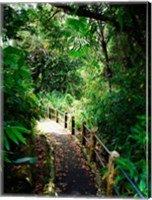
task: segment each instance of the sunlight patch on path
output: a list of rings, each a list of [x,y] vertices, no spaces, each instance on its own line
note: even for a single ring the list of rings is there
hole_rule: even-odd
[[[60,134],[69,134],[69,131],[65,130],[61,125],[57,123],[53,120],[47,119],[42,119],[38,122],[37,126],[38,130],[39,130],[44,133],[54,133],[59,135]]]

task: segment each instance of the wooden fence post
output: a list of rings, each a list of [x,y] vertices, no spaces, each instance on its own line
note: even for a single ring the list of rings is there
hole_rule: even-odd
[[[51,113],[51,108],[49,106],[49,119],[51,119],[52,118]]]
[[[65,112],[64,115],[64,128],[67,128],[67,121],[68,117],[67,116],[67,112]]]
[[[91,133],[91,137],[90,150],[89,158],[89,162],[93,162],[92,161],[94,162],[96,160],[96,156],[94,151],[95,149],[96,142],[95,131],[92,131]]]
[[[75,117],[73,115],[71,118],[71,134],[74,135],[75,135]]]
[[[48,117],[48,107],[46,107],[45,116],[47,119]]]
[[[55,113],[56,123],[60,122],[59,121],[58,114],[58,110],[56,108]]]
[[[107,164],[108,168],[108,173],[106,181],[107,179],[107,196],[112,196],[113,194],[113,188],[115,180],[115,177],[116,173],[114,169],[115,165],[114,167],[114,161],[115,159],[120,157],[120,154],[116,151],[112,151],[110,155],[109,154],[108,166]]]
[[[48,115],[47,113],[48,117],[47,115],[48,119],[50,116],[50,109],[48,105]]]
[[[84,145],[85,147],[86,141],[84,137],[86,136],[86,122],[83,122],[81,128],[82,136],[81,141],[82,145]]]

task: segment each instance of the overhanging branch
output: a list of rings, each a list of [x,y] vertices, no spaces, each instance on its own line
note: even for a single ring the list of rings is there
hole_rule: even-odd
[[[108,16],[101,14],[103,13],[96,12],[90,9],[85,5],[77,4],[77,8],[75,8],[67,4],[59,3],[58,4],[50,3],[51,5],[63,10],[65,13],[70,14],[74,14],[79,16],[86,17],[94,19],[98,21],[101,21],[106,23],[106,22],[111,24],[115,26],[117,28],[119,28],[120,27],[117,21],[113,18],[107,17]]]

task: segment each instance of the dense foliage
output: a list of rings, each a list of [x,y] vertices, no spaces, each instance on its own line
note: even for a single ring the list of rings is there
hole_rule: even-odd
[[[38,108],[38,102],[37,98],[33,92],[33,85],[31,79],[31,71],[28,66],[26,60],[26,56],[27,52],[19,47],[10,45],[10,39],[18,39],[17,32],[24,23],[25,18],[21,19],[22,23],[17,22],[18,16],[14,9],[10,7],[6,6],[4,10],[4,15],[6,19],[4,25],[3,38],[3,57],[4,71],[3,69],[4,85],[3,89],[4,97],[4,137],[3,135],[4,143],[4,160],[7,162],[11,162],[15,160],[18,156],[20,157],[24,156],[17,153],[18,152],[22,143],[27,144],[26,138],[30,140],[32,135],[31,131],[35,123],[35,119],[39,119]],[[12,16],[14,20],[10,24],[7,20],[7,18],[11,18]],[[10,31],[10,27],[12,30],[12,26],[14,22],[16,28],[13,29],[13,31]],[[27,137],[26,134],[31,134]]]
[[[26,129],[31,129],[30,122],[31,120],[39,117],[38,99],[62,110],[70,112],[76,116],[76,125],[79,129],[82,121],[87,121],[89,127],[97,126],[99,136],[106,144],[110,150],[116,149],[122,157],[118,162],[127,171],[131,178],[137,185],[144,195],[147,195],[146,174],[147,170],[146,165],[146,144],[147,140],[146,129],[146,37],[146,4],[115,5],[102,3],[96,4],[51,4],[45,4],[29,5],[25,4],[4,6],[3,54],[4,56],[4,106],[6,110],[4,113],[4,145],[6,150],[10,151],[8,138],[17,145],[21,142],[26,143],[22,134],[30,132]],[[133,192],[126,182],[127,193],[132,196]],[[123,177],[120,174],[117,181],[123,181]],[[119,188],[120,192],[124,189]]]

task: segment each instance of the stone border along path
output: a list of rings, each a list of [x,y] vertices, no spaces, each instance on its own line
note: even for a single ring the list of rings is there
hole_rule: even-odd
[[[43,132],[43,134],[47,135],[48,142],[49,141],[54,145],[55,149],[55,178],[54,182],[55,186],[55,192],[56,196],[71,196],[80,197],[82,196],[95,197],[97,192],[97,186],[95,182],[95,176],[91,171],[90,167],[88,165],[84,155],[81,150],[80,146],[73,140],[71,134],[58,124],[52,120],[48,119],[43,119],[45,120],[41,120],[38,124],[38,129]]]

